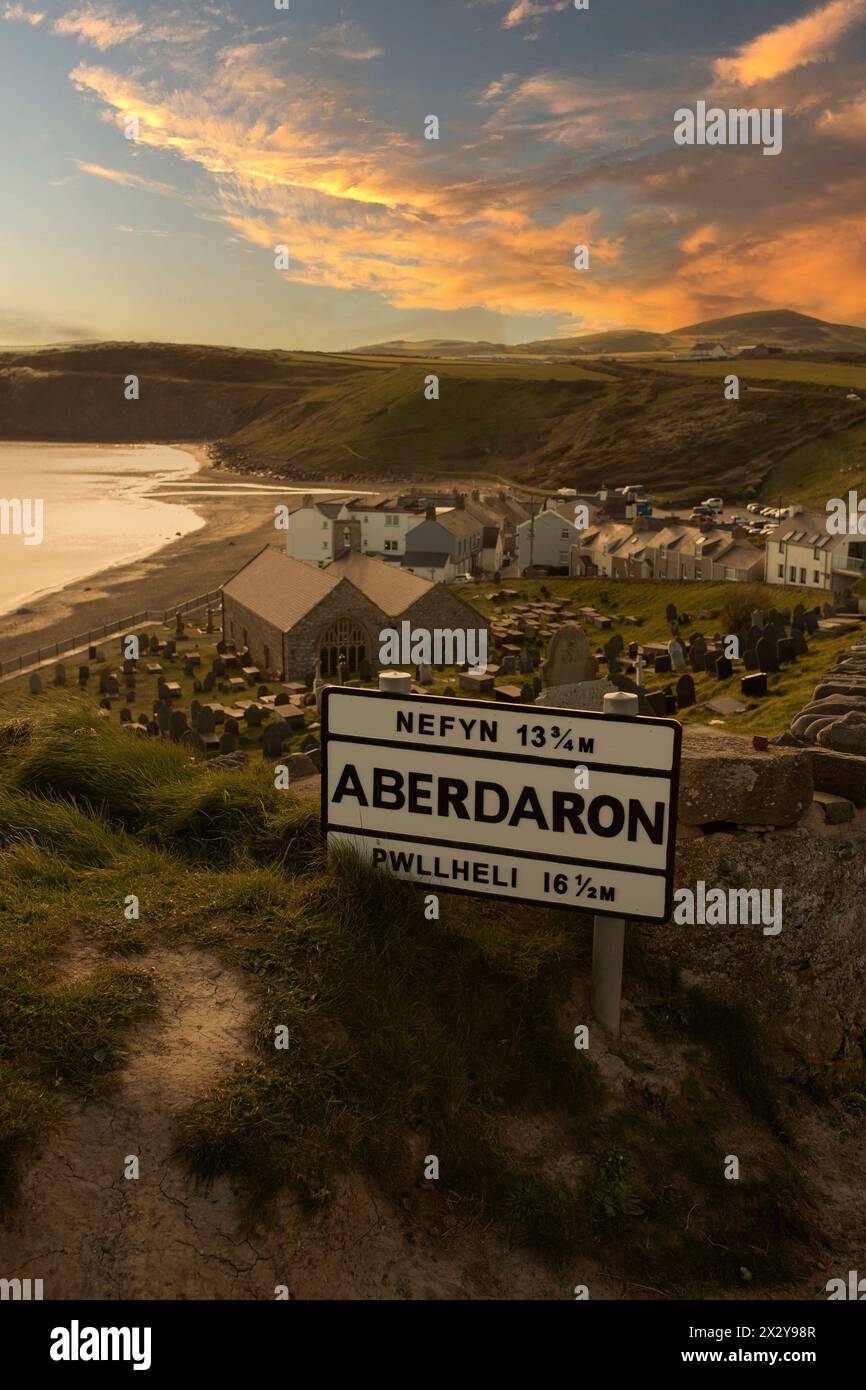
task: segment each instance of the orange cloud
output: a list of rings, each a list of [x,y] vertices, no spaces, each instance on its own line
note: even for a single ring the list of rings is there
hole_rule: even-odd
[[[762,80],[770,80],[804,65],[824,60],[831,54],[832,46],[847,30],[863,20],[866,10],[866,0],[832,0],[820,8],[766,33],[740,48],[734,57],[718,59],[714,64],[715,74],[723,81],[748,87]]]
[[[45,18],[44,12],[27,11],[21,3],[7,3],[4,8],[3,17],[6,21],[17,22],[23,22],[35,27],[39,25]]]
[[[144,26],[141,22],[129,16],[119,16],[107,5],[85,4],[58,19],[54,26],[56,33],[76,36],[80,42],[88,42],[102,52],[114,46],[125,43],[141,34]]]

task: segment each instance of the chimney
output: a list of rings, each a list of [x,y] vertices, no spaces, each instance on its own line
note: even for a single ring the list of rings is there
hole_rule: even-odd
[[[428,521],[436,521],[436,510],[435,506],[431,505],[426,508],[425,519]]]
[[[455,504],[457,510],[465,510],[465,494],[461,493],[457,493]]]
[[[633,533],[650,529],[649,518],[642,514],[636,514],[633,520],[632,527]]]
[[[471,491],[471,500],[476,503],[479,503],[481,499],[480,496],[480,492],[477,488]]]

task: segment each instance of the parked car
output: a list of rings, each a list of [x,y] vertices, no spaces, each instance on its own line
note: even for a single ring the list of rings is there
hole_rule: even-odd
[[[718,497],[710,497],[712,498],[705,499],[702,505],[710,508],[716,510],[723,508],[724,502],[722,498]]]
[[[760,503],[756,502],[749,502],[747,505],[747,511],[751,513],[759,513],[761,509]]]

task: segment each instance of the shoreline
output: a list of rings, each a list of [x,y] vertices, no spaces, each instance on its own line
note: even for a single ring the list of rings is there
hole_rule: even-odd
[[[165,446],[186,451],[199,465],[187,498],[179,488],[177,496],[203,519],[204,525],[138,559],[121,562],[22,603],[28,611],[0,614],[0,662],[147,609],[165,610],[188,599],[219,588],[265,545],[275,542],[274,507],[279,502],[275,491],[239,493],[228,490],[244,480],[268,481],[276,489],[285,486],[287,499],[309,491],[333,497],[387,493],[408,485],[353,478],[349,485],[335,485],[330,479],[302,480],[281,477],[266,470],[232,468],[212,462],[209,442],[161,441]],[[227,488],[224,496],[197,496],[195,485],[205,483]],[[450,488],[457,485],[453,479],[445,483],[427,482],[427,488]]]
[[[203,519],[204,525],[138,559],[119,563],[25,602],[27,613],[11,612],[0,616],[0,660],[7,660],[32,649],[46,646],[143,609],[169,609],[175,604],[217,588],[274,537],[274,497],[251,494],[196,497],[193,491],[187,504]],[[228,486],[237,482],[238,473],[213,468],[205,443],[166,443],[167,447],[178,448],[194,456],[200,468],[190,479]]]

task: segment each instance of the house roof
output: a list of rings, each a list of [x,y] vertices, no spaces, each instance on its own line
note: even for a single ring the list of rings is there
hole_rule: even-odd
[[[830,533],[827,529],[827,513],[802,512],[780,522],[766,539],[773,542],[784,542],[828,551],[834,549],[844,541],[850,538],[843,534]]]
[[[481,523],[478,518],[470,514],[467,509],[454,508],[437,514],[436,522],[454,536],[462,536],[477,531]]]
[[[267,546],[256,555],[223,586],[223,594],[241,604],[283,631],[288,631],[339,584],[340,576],[289,556],[282,550],[272,546]]]

